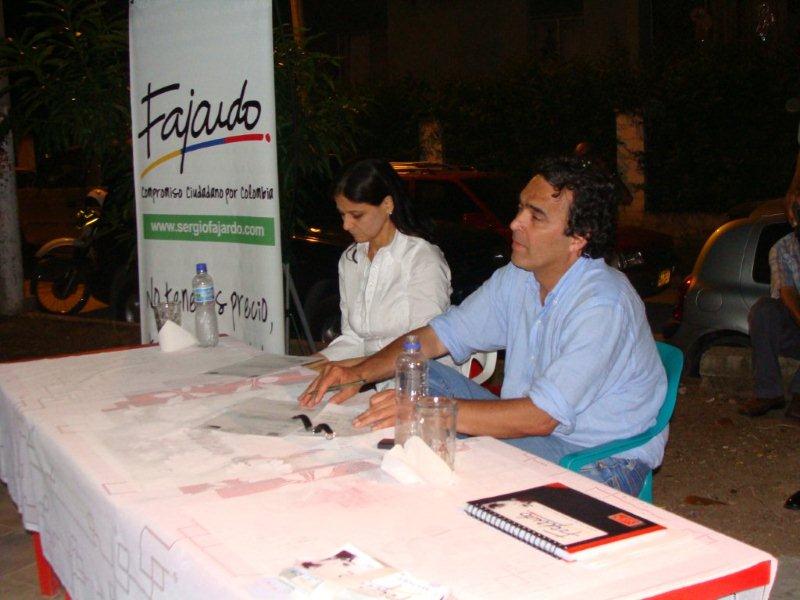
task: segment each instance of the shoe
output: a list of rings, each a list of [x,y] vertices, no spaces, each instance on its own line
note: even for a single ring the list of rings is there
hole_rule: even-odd
[[[792,510],[800,510],[800,490],[787,499],[784,505],[785,508]]]
[[[800,420],[800,394],[794,394],[785,414],[786,417],[792,419]]]
[[[785,399],[781,396],[770,398],[751,398],[741,403],[738,412],[743,415],[754,417],[763,415],[771,410],[785,407]]]

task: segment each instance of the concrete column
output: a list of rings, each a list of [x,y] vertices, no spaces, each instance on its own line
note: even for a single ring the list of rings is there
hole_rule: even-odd
[[[633,197],[631,204],[620,208],[620,221],[630,224],[640,224],[644,217],[645,197],[644,189],[645,179],[644,172],[639,163],[639,157],[644,153],[644,136],[643,121],[641,116],[627,113],[616,113],[617,154],[617,167],[621,178],[630,191]]]
[[[0,142],[0,315],[13,315],[21,313],[23,309],[23,273],[21,249],[20,226],[16,182],[13,138],[9,132]],[[10,94],[5,94],[0,99],[0,115],[3,119],[7,118],[10,108]],[[4,36],[4,25],[2,9],[2,0],[0,0],[0,36]],[[3,77],[0,81],[0,88],[5,88],[8,84],[7,78]]]
[[[433,118],[421,121],[419,129],[420,159],[424,162],[444,163],[443,142],[443,137],[441,123]]]

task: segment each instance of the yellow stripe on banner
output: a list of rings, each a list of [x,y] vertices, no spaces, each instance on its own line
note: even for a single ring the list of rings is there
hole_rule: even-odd
[[[182,150],[176,150],[169,153],[156,160],[143,170],[140,175],[140,178],[145,176],[148,173],[163,163],[167,161],[180,155]]]

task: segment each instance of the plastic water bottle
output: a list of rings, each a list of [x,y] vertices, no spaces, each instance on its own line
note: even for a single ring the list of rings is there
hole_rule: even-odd
[[[403,444],[408,438],[411,432],[414,415],[414,405],[418,397],[427,394],[428,368],[428,363],[421,351],[421,345],[416,335],[408,335],[403,344],[403,353],[397,358],[396,363],[395,392],[397,409],[394,440],[396,444]]]
[[[213,280],[209,274],[205,263],[197,263],[196,268],[196,274],[192,280],[192,284],[195,306],[195,323],[196,335],[200,346],[205,347],[216,346],[219,340],[214,285]]]

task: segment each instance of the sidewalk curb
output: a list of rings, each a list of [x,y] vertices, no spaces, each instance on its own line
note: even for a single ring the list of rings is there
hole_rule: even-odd
[[[108,325],[116,327],[125,327],[138,329],[141,326],[137,323],[130,323],[125,321],[112,319],[105,316],[100,316],[64,315],[59,315],[41,312],[37,310],[35,304],[33,308],[20,315],[25,318],[31,318],[44,319],[56,321],[78,323],[90,323]]]
[[[752,369],[752,348],[717,346],[711,348],[704,353],[700,360],[699,371],[703,386],[713,391],[729,390],[736,390],[736,396],[743,397],[752,397],[753,384]],[[780,357],[779,361],[784,387],[786,387],[800,365],[800,361],[786,357]]]

